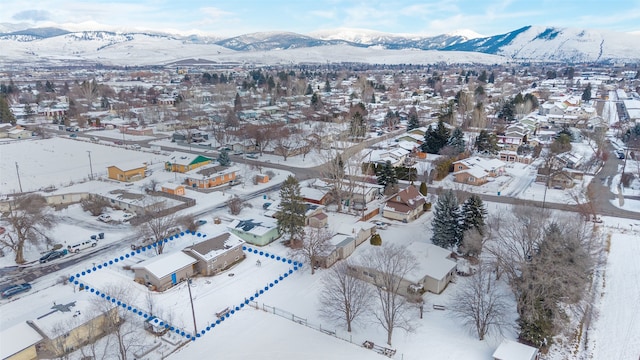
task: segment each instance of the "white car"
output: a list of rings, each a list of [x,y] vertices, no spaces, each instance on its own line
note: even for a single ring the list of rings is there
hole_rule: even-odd
[[[100,214],[97,219],[100,221],[105,222],[107,223],[112,221],[112,219],[110,215],[106,214]]]
[[[135,214],[129,213],[124,213],[122,217],[122,221],[124,222],[128,222],[131,218],[135,217]]]

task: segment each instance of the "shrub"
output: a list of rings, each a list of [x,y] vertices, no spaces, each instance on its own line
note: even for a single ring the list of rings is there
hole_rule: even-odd
[[[370,244],[376,246],[381,246],[382,244],[382,240],[380,235],[376,233],[376,234],[373,235],[370,240]]]

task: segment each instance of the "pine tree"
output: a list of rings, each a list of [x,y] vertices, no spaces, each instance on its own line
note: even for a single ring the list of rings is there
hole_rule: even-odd
[[[0,97],[0,123],[8,123],[15,124],[16,120],[11,110],[10,109],[6,96],[2,95]]]
[[[407,127],[408,132],[409,131],[416,128],[420,127],[420,125],[417,113],[414,107],[409,112],[409,119]]]
[[[428,191],[427,190],[427,186],[425,182],[423,181],[422,181],[419,188],[419,192],[424,196],[427,196]]]
[[[462,230],[460,222],[460,212],[457,198],[453,190],[447,190],[439,196],[435,206],[434,217],[432,223],[432,227],[433,235],[431,239],[432,243],[443,248],[452,248],[460,244],[462,237]]]
[[[591,92],[591,85],[592,84],[588,83],[583,92],[581,99],[584,101],[588,101],[590,100],[592,95]]]
[[[495,81],[495,73],[492,71],[488,79],[488,83],[489,83],[493,84]]]
[[[483,70],[479,77],[478,76],[478,81],[483,82],[481,83],[486,83],[487,81],[487,74],[486,70]]]
[[[494,134],[487,131],[483,129],[476,138],[475,142],[475,146],[478,152],[483,152],[493,154],[497,152],[497,140]]]
[[[433,154],[437,154],[443,147],[447,145],[450,135],[449,129],[444,125],[444,121],[440,118],[435,130],[432,126],[425,132],[423,145],[422,143],[421,147],[421,151]]]
[[[475,194],[473,194],[463,203],[461,211],[462,221],[462,229],[465,231],[471,229],[476,229],[480,235],[484,235],[485,219],[487,215],[487,211],[480,197]]]
[[[313,90],[311,86],[311,84],[308,84],[306,89],[305,91],[305,95],[311,95],[313,94]]]
[[[234,112],[238,113],[236,112],[242,111],[242,107],[241,98],[238,92],[236,95],[234,101]]]
[[[324,91],[327,93],[330,93],[332,89],[331,88],[329,80],[327,79],[325,83]]]
[[[228,152],[226,149],[222,149],[224,150],[221,150],[217,159],[218,163],[222,166],[229,166],[231,161],[230,160]]]
[[[377,184],[385,186],[385,190],[386,190],[393,186],[397,185],[398,181],[396,172],[390,161],[386,161],[383,167],[378,171],[377,178]]]
[[[460,128],[456,127],[452,133],[448,141],[447,145],[453,148],[454,149],[456,154],[459,154],[465,151],[466,147],[466,143],[464,139],[464,134]]]
[[[279,230],[283,234],[287,234],[292,246],[298,241],[301,241],[304,235],[305,217],[305,206],[302,200],[299,183],[295,177],[289,175],[283,184],[280,190],[280,208],[276,215]]]

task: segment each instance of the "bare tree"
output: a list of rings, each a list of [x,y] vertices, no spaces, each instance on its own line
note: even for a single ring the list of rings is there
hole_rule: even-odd
[[[53,226],[54,221],[54,217],[50,210],[44,197],[36,194],[29,194],[15,197],[8,202],[9,208],[3,215],[10,226],[4,237],[0,237],[0,246],[11,249],[15,254],[15,263],[20,264],[25,263],[24,252],[24,247],[27,242],[38,244],[41,240],[46,239],[45,231]]]
[[[346,260],[334,264],[329,270],[328,274],[322,279],[323,290],[320,294],[320,313],[322,317],[330,321],[335,322],[346,323],[348,333],[352,331],[352,325],[355,324],[362,315],[370,311],[371,307],[371,301],[373,293],[371,285],[351,275],[351,272],[354,267],[350,261]]]
[[[106,208],[109,207],[109,202],[103,198],[98,196],[91,196],[81,200],[80,204],[83,210],[89,212],[93,216],[98,216],[103,213]]]
[[[164,203],[158,203],[152,205],[149,210],[149,213],[152,214],[149,219],[141,223],[138,227],[138,233],[143,239],[147,239],[156,244],[155,249],[158,255],[162,254],[164,249],[165,244],[164,239],[168,236],[170,231],[176,224],[176,217],[174,213],[163,216],[156,216],[167,211]]]
[[[450,307],[456,316],[462,319],[464,323],[474,331],[477,335],[479,340],[484,340],[485,336],[493,331],[502,332],[502,328],[508,324],[506,317],[510,309],[508,298],[506,294],[499,286],[498,282],[493,276],[491,270],[488,265],[481,264],[475,274],[464,282],[459,282],[459,287],[450,302]]]
[[[308,231],[305,231],[301,246],[294,251],[302,256],[309,262],[311,269],[311,274],[315,274],[316,261],[318,257],[328,252],[331,247],[330,239],[332,238],[332,233],[325,228],[308,228]]]
[[[238,215],[245,206],[246,205],[244,200],[239,197],[238,195],[235,195],[228,199],[226,203],[229,208],[230,213],[233,215]]]
[[[392,337],[394,329],[401,329],[411,333],[414,329],[409,311],[414,308],[403,294],[406,294],[406,289],[402,286],[406,283],[404,279],[417,267],[417,261],[413,255],[405,248],[397,245],[386,245],[379,247],[371,248],[369,252],[365,258],[367,262],[367,267],[375,270],[375,283],[376,287],[375,292],[379,301],[379,307],[373,314],[378,323],[380,323],[387,333],[387,344],[392,345]]]
[[[137,318],[129,311],[121,307],[115,307],[115,315],[105,317],[104,330],[112,336],[117,344],[117,357],[122,360],[128,359],[132,357],[132,347],[141,342],[141,337],[140,332],[143,327],[136,323]],[[138,301],[133,296],[136,292],[126,286],[110,284],[104,288],[104,293],[126,304],[134,304]],[[101,298],[94,298],[94,307],[100,312],[106,314],[111,314],[110,311],[113,311],[114,304]]]

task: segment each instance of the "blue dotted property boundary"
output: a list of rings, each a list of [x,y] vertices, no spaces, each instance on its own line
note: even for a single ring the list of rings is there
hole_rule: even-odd
[[[144,311],[123,302],[95,288],[93,288],[79,281],[81,277],[108,267],[126,259],[131,258],[141,253],[156,247],[160,244],[174,240],[187,234],[191,234],[201,238],[207,235],[187,230],[180,233],[164,239],[150,245],[145,246],[105,262],[92,267],[69,277],[69,282],[74,285],[77,285],[89,292],[110,302],[115,305],[131,312],[147,320],[153,319],[154,324],[177,334],[189,340],[193,341],[203,336],[230,317],[273,287],[302,267],[302,263],[260,250],[252,248],[246,245],[242,247],[243,251],[261,256],[274,261],[292,265],[293,267],[251,295],[215,321],[199,332],[195,334],[170,324],[157,318],[153,315],[148,314]]]

